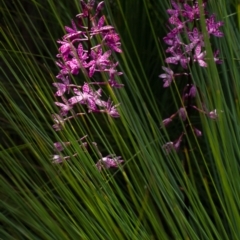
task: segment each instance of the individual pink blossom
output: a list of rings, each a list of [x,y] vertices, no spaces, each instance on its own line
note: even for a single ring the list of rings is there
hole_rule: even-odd
[[[180,148],[180,144],[181,144],[184,133],[183,133],[177,138],[179,139],[177,139],[173,142],[169,141],[171,142],[168,142],[161,147],[168,153],[170,153],[172,151],[178,151]]]
[[[188,95],[190,96],[188,97],[195,98],[197,93],[197,89],[195,85],[192,84],[190,88],[189,93]]]
[[[101,158],[96,164],[96,166],[100,172],[103,169],[101,168],[107,169],[111,168],[115,168],[119,167],[120,164],[124,162],[124,161],[121,156],[115,157],[112,155],[108,155],[108,156]]]
[[[120,117],[120,115],[118,111],[117,112],[117,108],[119,105],[120,104],[114,105],[113,104],[110,99],[109,99],[107,103],[106,109],[104,111],[110,116],[114,118],[116,118]]]
[[[103,40],[110,49],[116,52],[121,53],[122,51],[120,47],[121,47],[121,44],[119,35],[113,30],[109,31],[108,33],[104,34]]]
[[[71,143],[66,143],[56,142],[55,141],[54,146],[55,151],[56,151],[60,152],[64,150],[64,146],[65,148],[66,144],[70,144]]]
[[[52,114],[52,117],[55,123],[53,126],[53,129],[54,127],[55,131],[59,131],[63,128],[64,124],[64,119],[62,118],[63,117],[57,114]]]
[[[181,107],[178,111],[179,116],[182,121],[185,121],[187,117],[187,112],[185,108]]]
[[[95,51],[96,50],[91,50],[91,59],[92,59],[87,65],[88,68],[89,66],[89,77],[92,77],[95,71],[103,71],[107,66],[111,66],[111,62],[110,62],[109,58],[111,54],[111,50],[109,50],[104,53],[102,53],[102,49],[98,49]]]
[[[207,64],[204,60],[206,53],[206,51],[201,52],[201,46],[199,45],[197,45],[195,49],[194,60],[192,61],[197,62],[198,62],[201,67],[207,67]]]
[[[168,9],[167,12],[168,14],[173,15],[177,17],[179,16],[180,13],[181,15],[181,8],[180,7],[175,1],[171,0],[171,4],[173,8],[174,9]]]
[[[70,159],[72,157],[68,156],[63,156],[59,155],[55,154],[57,155],[52,155],[52,163],[55,164],[59,164],[64,162],[65,161]],[[74,156],[78,155],[76,154],[72,155]]]
[[[70,83],[70,81],[68,76],[66,77],[62,76],[61,81],[62,79],[62,83],[53,83],[53,87],[54,85],[57,89],[57,93],[56,91],[55,96],[61,96],[66,92],[70,93],[69,92],[70,88],[69,89]]]
[[[165,59],[165,62],[168,63],[177,65],[179,62],[183,68],[186,69],[187,67],[188,62],[189,64],[190,58],[185,56],[184,53],[182,53],[180,49],[175,50],[177,51],[171,53],[172,55],[172,56]]]
[[[189,4],[185,3],[183,5],[184,8],[183,15],[185,17],[190,21],[194,21],[192,20],[200,18],[200,11],[199,7],[198,2],[194,3],[193,3],[191,7]],[[205,4],[203,2],[203,9],[205,8]]]
[[[207,20],[206,18],[206,24],[208,33],[213,35],[217,37],[223,37],[224,34],[219,30],[219,27],[223,26],[224,23],[220,21],[221,22],[215,22],[215,15],[211,15]]]
[[[214,110],[209,112],[208,114],[209,118],[213,119],[217,119],[218,118],[218,114],[216,109]]]
[[[174,78],[174,72],[169,68],[162,66],[162,69],[167,73],[164,73],[158,76],[161,78],[163,78],[164,85],[162,86],[165,87],[165,88],[170,86]]]
[[[202,136],[202,132],[198,129],[194,127],[193,129],[195,134],[197,137],[201,137]]]
[[[68,114],[69,110],[71,110],[73,107],[73,105],[66,103],[66,104],[59,102],[55,102],[55,105],[60,107],[61,108],[60,113],[61,116],[66,116]]]
[[[68,157],[66,158],[65,156],[65,158],[60,155],[56,155],[58,154],[52,156],[52,163],[55,163],[53,164],[57,163],[61,163],[65,160],[69,158]]]
[[[203,39],[203,35],[196,27],[191,31],[187,32],[190,43],[186,45],[185,46],[185,50],[186,52],[190,52],[196,47],[194,46],[200,45],[202,48],[204,45]]]
[[[216,50],[213,55],[215,63],[217,64],[221,64],[224,62],[221,60],[217,57],[220,51],[218,50]]]
[[[162,125],[166,127],[168,125],[172,122],[172,119],[171,118],[167,118],[162,121]]]

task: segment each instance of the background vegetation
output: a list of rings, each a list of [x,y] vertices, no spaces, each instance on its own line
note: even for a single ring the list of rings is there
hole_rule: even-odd
[[[43,1],[22,0],[10,1],[0,0],[1,31],[0,88],[0,160],[1,164],[0,213],[0,238],[5,239],[155,239],[240,239],[240,202],[239,167],[240,161],[239,106],[240,88],[239,55],[240,51],[238,19],[236,11],[238,2],[225,0],[209,1],[208,10],[216,14],[218,20],[223,20],[225,24],[223,28],[224,38],[210,43],[219,49],[224,62],[221,66],[210,65],[206,70],[193,69],[194,77],[204,96],[209,109],[218,109],[223,111],[217,121],[210,121],[204,117],[193,120],[202,128],[203,136],[200,140],[192,142],[192,151],[166,155],[162,150],[162,144],[177,136],[182,127],[181,122],[176,122],[166,131],[160,128],[161,121],[177,109],[178,96],[175,89],[163,89],[162,82],[158,77],[165,58],[162,38],[167,32],[166,24],[167,16],[166,9],[170,6],[168,0],[129,0],[105,1],[105,14],[108,22],[115,26],[121,37],[123,54],[117,56],[121,70],[125,74],[119,78],[126,87],[113,94],[120,103],[121,118],[117,120],[107,119],[101,116],[92,116],[87,120],[81,118],[76,125],[70,127],[62,134],[56,134],[52,128],[51,114],[55,112],[53,83],[58,72],[55,62],[58,49],[56,41],[64,35],[64,26],[69,25],[72,18],[80,12],[79,0],[57,1],[53,0]],[[87,133],[92,141],[96,141],[103,153],[116,153],[126,161],[120,169],[98,172],[94,166],[97,160],[97,156],[83,152],[74,141]],[[61,165],[53,165],[50,157],[53,153],[52,144],[58,140],[74,142],[68,153],[77,152],[78,156]],[[182,163],[186,158],[190,166],[190,175],[186,175]],[[184,199],[186,193],[190,203],[187,209]],[[76,79],[80,85],[85,79]]]

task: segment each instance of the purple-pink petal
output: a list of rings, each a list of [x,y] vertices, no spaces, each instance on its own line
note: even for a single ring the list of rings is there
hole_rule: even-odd
[[[179,116],[182,121],[185,121],[187,117],[187,113],[186,109],[182,107],[182,109],[181,107],[178,111]]]
[[[69,104],[73,105],[80,102],[84,100],[83,95],[81,96],[76,96],[72,97],[69,99],[68,100]]]
[[[67,89],[67,85],[60,83],[53,83],[53,87],[54,86],[58,89],[56,93],[54,94],[57,96],[61,96],[65,93]]]

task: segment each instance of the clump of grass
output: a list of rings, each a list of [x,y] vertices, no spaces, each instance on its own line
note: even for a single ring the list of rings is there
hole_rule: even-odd
[[[215,2],[209,1],[208,10],[224,21],[223,33],[225,37],[218,41],[209,41],[205,25],[206,18],[200,8],[199,25],[203,31],[204,42],[209,61],[206,69],[193,65],[191,69],[191,76],[204,98],[204,102],[210,108],[224,111],[216,122],[202,114],[192,118],[193,123],[201,127],[202,137],[196,139],[193,146],[167,155],[162,148],[185,122],[177,121],[167,131],[159,125],[174,109],[178,110],[181,96],[174,88],[163,88],[158,76],[166,58],[161,38],[168,32],[163,23],[167,21],[166,9],[169,9],[169,1],[127,1],[106,1],[105,16],[107,25],[112,25],[121,38],[123,54],[114,55],[119,71],[124,73],[121,77],[124,88],[113,92],[109,86],[103,91],[106,96],[110,95],[114,102],[121,103],[118,110],[121,117],[117,119],[110,118],[103,114],[93,114],[88,118],[79,116],[78,120],[66,125],[64,131],[57,132],[52,129],[53,122],[51,115],[60,109],[53,104],[54,98],[52,83],[58,70],[55,66],[55,54],[58,48],[55,41],[61,36],[65,25],[76,13],[82,10],[78,0],[64,3],[51,1],[17,1],[13,3],[1,0],[2,26],[1,59],[0,108],[1,144],[0,154],[2,175],[1,180],[1,213],[0,218],[2,225],[0,236],[4,239],[176,239],[239,239],[239,200],[238,187],[239,165],[239,95],[239,33],[233,18],[232,7],[228,1]],[[94,147],[87,153],[81,145],[76,140],[83,137],[88,132],[88,143],[98,142],[98,147],[103,156],[113,153],[125,160],[118,168],[109,169],[99,172],[94,165],[99,157]],[[53,164],[50,158],[54,143],[71,143],[66,150],[66,156],[77,153],[71,160],[59,165]],[[219,49],[224,63],[217,66],[213,60],[213,49]],[[89,80],[87,75],[71,78],[72,84],[81,85]],[[188,162],[189,174],[187,175],[182,162],[184,158]],[[101,73],[94,80],[104,79],[107,83],[108,76]],[[188,216],[184,213],[187,206]],[[187,196],[188,205],[184,200]],[[200,7],[203,1],[198,1]],[[191,6],[192,2],[186,2]]]

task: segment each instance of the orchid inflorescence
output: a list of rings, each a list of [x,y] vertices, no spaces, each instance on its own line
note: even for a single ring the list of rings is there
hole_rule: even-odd
[[[176,73],[169,67],[162,66],[162,69],[166,72],[158,76],[163,79],[163,87],[167,88],[181,76],[187,77],[187,83],[182,92],[182,105],[177,112],[162,121],[162,126],[168,126],[177,115],[180,119],[187,122],[185,125],[187,130],[192,129],[192,130],[196,137],[200,137],[203,133],[189,122],[189,116],[192,109],[206,115],[212,119],[216,119],[219,117],[216,109],[212,111],[208,111],[203,102],[201,109],[194,105],[193,104],[193,100],[199,92],[199,88],[195,85],[194,80],[191,74],[190,69],[193,64],[197,64],[201,67],[206,68],[208,65],[206,56],[207,54],[204,42],[203,32],[201,31],[200,16],[201,12],[200,8],[202,7],[206,22],[206,30],[209,38],[212,36],[219,37],[223,37],[223,33],[219,29],[224,23],[215,21],[215,15],[209,15],[206,9],[207,0],[203,1],[202,6],[199,5],[197,0],[188,1],[184,0],[178,0],[178,2],[171,0],[172,9],[167,9],[167,13],[170,15],[169,22],[173,27],[167,35],[163,39],[168,46],[165,52],[169,55],[165,60],[166,64],[180,65],[182,69],[182,72]],[[186,132],[182,132],[178,138],[173,142],[166,143],[163,147],[167,152],[174,150],[178,151],[182,140]],[[223,62],[218,58],[219,50],[216,50],[213,55],[213,60],[216,64],[220,64]]]
[[[59,81],[52,84],[58,89],[54,95],[62,100],[54,104],[60,108],[59,114],[53,114],[52,116],[55,123],[53,126],[56,132],[62,130],[67,122],[79,116],[86,115],[85,112],[76,113],[73,108],[78,105],[84,105],[87,109],[89,113],[102,113],[114,118],[118,118],[120,116],[117,109],[118,105],[114,105],[110,98],[107,100],[102,99],[102,87],[95,91],[94,86],[108,86],[112,88],[121,88],[124,84],[117,83],[115,77],[123,74],[117,70],[118,62],[114,62],[112,55],[113,51],[118,53],[122,52],[121,48],[120,37],[115,31],[114,27],[110,25],[105,25],[105,16],[100,14],[104,4],[103,0],[95,8],[95,0],[90,0],[86,3],[81,0],[82,13],[78,14],[76,23],[72,20],[72,27],[65,26],[66,33],[61,40],[56,41],[60,44],[57,64],[60,68],[60,72],[56,77]],[[113,154],[103,157],[97,147],[97,143],[92,143],[101,159],[96,163],[96,167],[100,170],[104,168],[116,167],[124,161],[119,157]],[[71,77],[81,73],[91,79],[98,73],[106,74],[108,77],[108,81],[96,82],[97,81],[86,82],[82,85],[76,85],[71,83]],[[56,153],[52,158],[53,163],[60,163],[71,158],[70,156],[62,156],[61,152],[72,143],[68,142],[55,142],[54,147]],[[85,149],[89,145],[86,141],[87,135],[77,140],[81,142],[79,147]],[[77,152],[71,156],[77,156]]]

